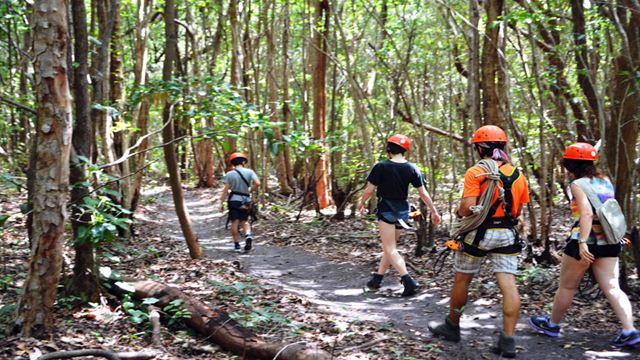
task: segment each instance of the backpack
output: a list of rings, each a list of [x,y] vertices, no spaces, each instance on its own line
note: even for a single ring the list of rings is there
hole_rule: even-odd
[[[613,245],[621,243],[627,229],[625,217],[619,204],[616,199],[608,199],[603,204],[593,189],[588,178],[582,178],[574,181],[573,183],[577,185],[586,195],[594,209],[600,223],[606,236],[606,243],[609,245]]]

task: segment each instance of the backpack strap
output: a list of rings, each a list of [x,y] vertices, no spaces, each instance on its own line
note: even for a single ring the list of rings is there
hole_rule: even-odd
[[[587,197],[589,201],[596,211],[603,206],[603,204],[593,189],[590,180],[586,178],[581,178],[571,182],[576,185],[584,192]]]
[[[495,200],[491,207],[487,216],[477,230],[472,245],[466,245],[469,249],[468,253],[472,254],[477,247],[484,237],[488,228],[512,228],[517,224],[517,220],[512,216],[513,204],[512,184],[521,176],[519,170],[515,167],[514,170],[509,176],[499,170],[503,192],[503,200],[499,197]],[[515,244],[509,246],[504,249],[494,249],[489,252],[504,253],[518,252],[512,246],[520,245],[517,238]],[[505,216],[502,218],[497,218],[493,216],[502,202],[505,206],[504,210]],[[500,168],[506,164],[505,162]],[[487,180],[485,178],[483,182]]]
[[[251,186],[250,184],[238,169],[234,169],[234,170],[240,177],[247,186],[249,189],[250,192],[251,190]],[[251,194],[249,193],[244,193],[236,191],[232,191],[231,190],[230,195],[232,195],[249,196],[250,198]]]

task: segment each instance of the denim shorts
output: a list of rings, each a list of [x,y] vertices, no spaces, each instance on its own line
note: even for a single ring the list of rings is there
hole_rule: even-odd
[[[395,224],[397,228],[402,228],[397,220],[401,219],[406,222],[410,221],[409,220],[409,213],[408,209],[403,211],[395,212],[390,211],[386,212],[377,212],[376,214],[378,220],[390,224]]]

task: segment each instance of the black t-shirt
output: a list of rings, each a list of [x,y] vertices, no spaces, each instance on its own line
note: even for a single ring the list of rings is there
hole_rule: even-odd
[[[411,183],[414,187],[418,188],[424,185],[424,180],[422,174],[415,164],[409,162],[401,163],[394,162],[390,160],[384,160],[375,165],[368,175],[367,180],[377,187],[376,193],[379,199],[378,207],[378,211],[384,212],[389,211],[399,211],[408,210],[409,206],[407,201],[408,195],[408,187]],[[384,199],[390,202],[394,209],[391,209],[389,205],[380,199]]]

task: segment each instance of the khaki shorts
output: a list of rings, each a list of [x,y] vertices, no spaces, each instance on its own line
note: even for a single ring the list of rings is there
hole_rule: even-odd
[[[478,246],[481,250],[490,250],[510,245],[515,241],[516,237],[515,231],[511,229],[488,229],[483,240],[481,240]],[[485,256],[490,259],[493,265],[493,273],[510,273],[518,276],[518,254],[502,254],[490,253]],[[454,258],[454,268],[457,272],[474,274],[480,271],[481,266],[485,260],[485,257],[480,257],[472,256],[462,251],[456,251]],[[467,237],[472,239],[469,242],[473,240],[473,236],[475,236],[475,232],[471,232]]]

